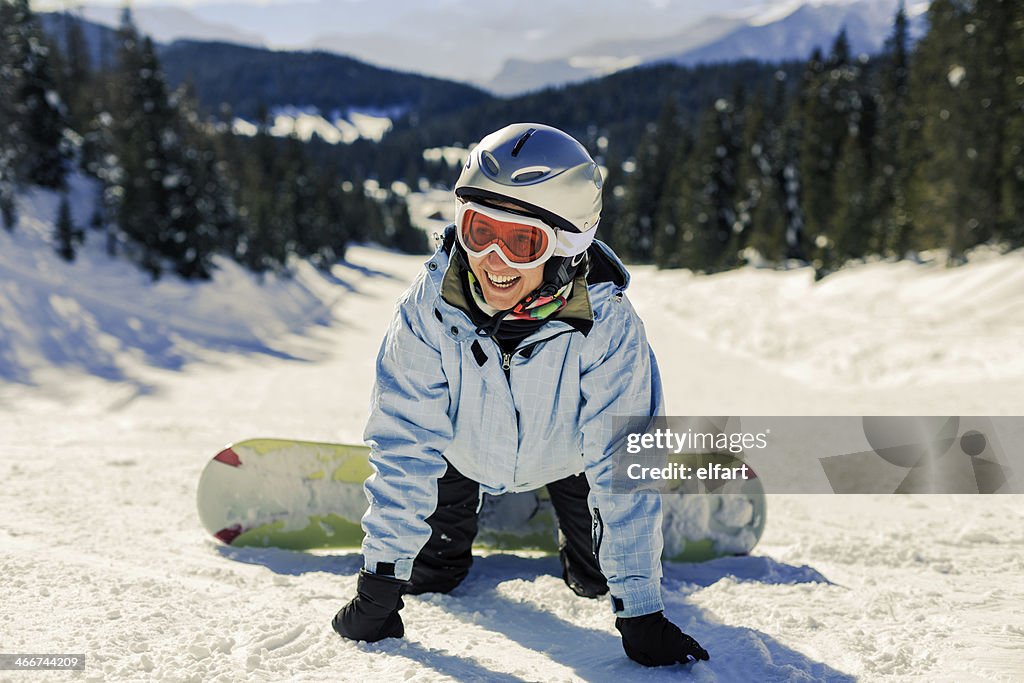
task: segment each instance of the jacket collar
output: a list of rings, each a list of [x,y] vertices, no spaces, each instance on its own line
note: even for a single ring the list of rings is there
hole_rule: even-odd
[[[586,336],[592,328],[594,316],[587,287],[587,278],[583,275],[578,275],[574,282],[572,293],[565,306],[558,310],[544,326],[556,320],[566,324]],[[460,254],[452,253],[449,257],[449,262],[441,283],[440,294],[443,301],[466,314],[467,318],[471,317],[469,312],[471,304],[466,298],[461,279],[466,277],[466,265]]]

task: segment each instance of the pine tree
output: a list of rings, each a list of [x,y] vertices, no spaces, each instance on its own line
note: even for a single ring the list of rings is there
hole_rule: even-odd
[[[114,97],[109,118],[101,116],[101,123],[109,128],[111,148],[109,152],[115,160],[107,181],[109,204],[119,231],[130,244],[140,265],[155,279],[163,272],[156,246],[168,213],[163,188],[163,169],[156,155],[159,151],[159,130],[163,124],[155,120],[162,112],[158,109],[163,93],[153,93],[153,73],[144,60],[141,38],[134,24],[130,10],[125,8],[117,34],[117,68],[112,89]]]
[[[851,129],[843,144],[842,151],[836,172],[835,191],[837,200],[833,221],[833,238],[824,252],[829,256],[823,260],[822,268],[833,271],[849,259],[861,257],[877,250],[878,246],[872,228],[877,209],[871,193],[874,170],[872,148],[874,141],[870,129],[859,126]]]
[[[860,69],[850,61],[849,43],[844,29],[837,36],[827,60],[822,62],[819,53],[813,56],[806,69],[801,117],[803,137],[800,155],[800,175],[802,179],[801,203],[807,227],[813,234],[813,245],[807,245],[814,258],[815,265],[820,266],[834,243],[835,233],[834,219],[836,203],[835,173],[839,165],[843,144],[849,132],[851,117],[859,110],[861,102],[857,87]]]
[[[676,257],[681,266],[700,271],[712,271],[736,265],[736,255],[731,247],[737,224],[735,211],[737,146],[734,125],[735,113],[731,102],[719,98],[704,115],[689,162],[682,194],[673,224],[678,226],[680,231]]]
[[[286,261],[291,231],[290,201],[281,181],[281,159],[276,141],[272,138],[264,115],[259,118],[259,130],[251,142],[248,162],[243,165],[240,191],[244,232],[240,239],[236,254],[243,264],[257,273],[282,269]]]
[[[914,177],[912,210],[919,228],[915,236],[915,246],[924,247],[943,245],[949,249],[949,263],[954,264],[962,261],[964,251],[977,242],[986,229],[979,218],[987,211],[983,206],[987,189],[980,186],[989,171],[982,169],[975,128],[979,125],[996,125],[977,105],[972,92],[980,75],[969,70],[977,64],[968,53],[971,48],[969,36],[976,30],[966,7],[953,0],[934,0],[928,11],[929,30],[916,49],[911,88],[922,124],[921,137],[922,156]]]
[[[680,227],[680,223],[687,186],[691,149],[688,138],[684,138],[672,154],[671,161],[666,164],[667,174],[661,194],[651,220],[653,226],[651,260],[660,268],[681,268],[683,264],[680,248],[683,232]]]
[[[623,159],[610,148],[606,160],[606,174],[602,191],[602,210],[598,229],[597,238],[607,243],[616,241],[616,226],[621,225],[622,206],[626,191],[625,184],[626,179],[623,169]],[[612,246],[613,250],[619,251],[616,246]]]
[[[280,171],[280,188],[286,197],[287,223],[290,227],[290,234],[281,236],[287,241],[286,251],[307,258],[318,252],[321,240],[320,227],[316,213],[316,204],[315,187],[308,159],[304,151],[304,145],[297,137],[293,136],[284,142],[285,154],[281,156],[283,164]]]
[[[415,254],[423,254],[428,253],[429,247],[426,233],[412,225],[406,202],[400,197],[392,196],[383,206],[385,225],[385,231],[389,239],[388,244],[406,253]]]
[[[727,120],[728,128],[726,140],[729,157],[729,166],[732,176],[730,180],[730,204],[728,211],[731,235],[725,248],[725,257],[719,267],[730,268],[742,262],[740,256],[752,237],[751,212],[753,199],[749,194],[749,177],[750,167],[747,162],[751,155],[744,136],[748,129],[748,118],[752,112],[744,86],[740,83],[734,90],[731,102],[731,112]]]
[[[736,247],[741,248],[749,243],[753,237],[753,217],[764,193],[766,180],[770,176],[767,143],[770,125],[767,121],[766,105],[761,94],[757,93],[744,113],[742,130],[739,135],[740,146],[737,156],[737,198],[736,209],[740,240]]]
[[[15,165],[16,149],[13,144],[14,137],[10,137],[16,134],[17,126],[5,114],[5,108],[2,103],[6,100],[3,85],[0,85],[0,176],[0,220],[7,231],[13,231],[17,221],[15,198],[18,180],[15,171]],[[0,73],[6,69],[6,64],[0,60]]]
[[[97,233],[105,231],[105,220],[102,206],[99,200],[102,199],[102,191],[96,203],[89,222],[89,226],[92,231]]]
[[[212,253],[218,242],[215,226],[205,216],[214,209],[209,193],[204,194],[200,185],[204,162],[209,162],[204,153],[188,146],[187,141],[195,121],[190,122],[169,95],[152,41],[139,36],[129,12],[125,10],[119,32],[118,99],[114,106],[112,133],[116,164],[110,193],[118,227],[138,252],[136,257],[141,266],[156,280],[168,265],[185,278],[205,278],[209,276]]]
[[[223,237],[221,232],[238,235],[236,211],[230,197],[230,186],[225,177],[222,166],[217,163],[215,151],[200,120],[194,94],[187,86],[178,90],[170,100],[172,127],[175,142],[168,151],[172,182],[164,182],[170,193],[172,244],[164,247],[163,251],[179,275],[188,279],[205,279],[211,276],[213,254],[220,248]]]
[[[0,0],[0,220],[6,230],[13,231],[16,222],[15,195],[17,180],[15,169],[15,161],[17,150],[15,144],[20,135],[18,120],[14,108],[15,67],[10,28],[14,26],[15,6],[8,0]]]
[[[15,200],[15,186],[13,180],[13,174],[4,155],[2,150],[0,150],[0,221],[7,232],[12,232],[17,222],[17,214]]]
[[[678,150],[683,139],[676,104],[670,100],[664,105],[656,123],[649,126],[637,151],[634,168],[627,182],[621,221],[615,232],[618,238],[615,246],[621,246],[620,256],[633,262],[650,262],[654,256],[656,233],[658,229],[656,219],[671,169],[678,156]]]
[[[739,175],[743,194],[738,205],[739,219],[749,225],[749,246],[768,259],[777,260],[785,257],[787,228],[790,220],[787,205],[787,185],[786,171],[793,163],[794,151],[787,131],[794,123],[786,120],[787,93],[785,72],[779,71],[776,76],[775,90],[767,104],[761,97],[757,98],[747,118]]]
[[[980,204],[975,208],[980,225],[976,237],[979,241],[994,238],[1001,240],[1006,237],[1009,227],[1004,221],[1000,210],[1005,205],[1003,194],[1007,186],[1004,181],[1005,159],[1013,140],[1006,133],[1012,114],[1006,85],[1012,69],[1009,54],[1010,31],[1014,21],[1015,7],[1021,3],[1008,0],[974,0],[970,20],[973,31],[966,27],[973,41],[969,46],[969,69],[977,76],[971,79],[971,97],[976,114],[971,120],[977,159]]]
[[[879,236],[879,250],[902,258],[908,250],[913,227],[909,210],[908,198],[910,178],[918,152],[916,132],[921,124],[913,117],[910,105],[910,68],[908,19],[902,1],[893,22],[893,30],[886,42],[881,58],[880,81],[878,99],[878,133],[874,151],[877,161],[877,171],[874,175],[871,191],[878,205],[873,232]]]
[[[117,143],[114,116],[106,109],[114,109],[113,96],[104,91],[100,109],[89,122],[83,138],[81,163],[83,170],[101,182],[101,187],[95,200],[95,208],[91,225],[94,229],[103,231],[105,235],[105,250],[109,257],[116,256],[121,237],[118,227],[118,218],[125,192],[126,175],[119,154],[120,150]]]
[[[66,195],[61,197],[55,229],[56,252],[67,262],[75,261],[77,248],[84,240],[84,234],[82,230],[74,225],[67,197]]]
[[[325,270],[340,260],[344,258],[348,234],[345,222],[344,196],[339,179],[334,174],[322,173],[318,177],[316,190],[319,240],[317,249],[310,259],[317,267]]]
[[[64,138],[67,125],[65,107],[59,96],[51,63],[50,48],[46,45],[40,28],[27,0],[13,0],[13,10],[8,10],[6,18],[10,21],[1,27],[3,40],[7,45],[5,57],[13,67],[9,72],[11,97],[7,115],[15,121],[13,143],[15,150],[14,163],[16,176],[25,182],[56,189],[64,186],[70,150]]]
[[[94,115],[92,99],[90,95],[94,87],[91,58],[88,44],[83,31],[82,20],[66,10],[62,15],[63,46],[64,52],[57,74],[58,89],[68,109],[68,124],[74,131],[84,131],[87,127],[88,122]]]
[[[1014,246],[1024,246],[1024,3],[1010,3],[1010,14],[1007,31],[1007,40],[1005,44],[1007,68],[1003,79],[1006,103],[1003,168],[1002,175],[1003,182],[1001,216],[1006,239]]]
[[[823,264],[828,270],[837,267],[844,261],[880,251],[882,238],[877,217],[879,213],[879,197],[875,194],[874,178],[878,175],[875,155],[877,131],[877,94],[865,80],[862,65],[852,68],[847,93],[847,133],[835,174],[836,203],[833,216],[834,241],[828,252],[832,260]]]
[[[658,127],[659,132],[657,144],[659,151],[662,177],[655,205],[651,211],[653,227],[651,237],[653,243],[649,258],[660,268],[678,268],[683,266],[679,247],[682,234],[680,223],[686,189],[693,144],[690,136],[683,133],[684,127],[679,118],[678,109],[673,102],[667,114],[663,113],[662,120]]]

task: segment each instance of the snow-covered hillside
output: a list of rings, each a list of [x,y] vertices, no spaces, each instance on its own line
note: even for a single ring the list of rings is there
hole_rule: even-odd
[[[925,262],[872,263],[850,266],[815,284],[807,268],[783,272],[752,268],[705,277],[669,271],[651,272],[647,281],[663,294],[655,299],[664,312],[691,322],[690,334],[810,385],[830,391],[845,388],[858,392],[892,391],[958,383],[995,385],[1024,378],[1024,249],[1001,255],[996,249],[980,247],[972,252],[969,267],[946,269],[944,253],[925,253]],[[989,391],[975,410],[982,413],[998,412],[1003,402],[1015,403],[1016,391],[1008,395]]]
[[[710,650],[712,660],[689,667],[647,670],[624,657],[607,603],[576,598],[561,582],[557,557],[495,554],[477,559],[469,579],[452,594],[406,598],[406,638],[372,645],[342,641],[329,628],[330,617],[353,594],[359,555],[226,548],[204,535],[195,513],[195,483],[206,462],[225,442],[260,435],[358,442],[365,419],[376,350],[397,297],[421,268],[421,259],[356,246],[329,277],[300,267],[294,279],[259,281],[225,263],[210,283],[186,285],[168,278],[153,285],[124,262],[108,260],[94,234],[74,265],[61,262],[48,244],[55,198],[40,192],[21,199],[22,223],[12,235],[0,231],[0,559],[0,640],[4,653],[84,653],[89,660],[81,680],[258,681],[388,680],[789,681],[1019,681],[1024,679],[1024,506],[1021,496],[772,496],[765,535],[753,555],[697,565],[666,565],[664,587],[669,616]],[[1021,340],[1024,282],[1021,254],[977,254],[976,262],[952,271],[930,265],[872,263],[849,269],[814,285],[810,271],[775,272],[746,269],[705,278],[637,267],[630,291],[660,362],[672,414],[1024,414],[1023,367],[1011,351]],[[93,188],[77,184],[72,193],[83,223]],[[67,674],[5,674],[4,680],[67,680]]]
[[[392,119],[385,115],[350,110],[343,116],[336,114],[328,120],[315,109],[305,109],[294,107],[282,107],[271,113],[273,124],[269,132],[276,137],[295,137],[308,142],[315,136],[329,144],[350,144],[359,139],[364,139],[379,142],[392,127]],[[242,118],[235,118],[232,124],[232,131],[237,135],[255,136],[259,130],[257,125]]]
[[[55,371],[129,382],[137,365],[176,369],[210,349],[255,351],[280,356],[277,344],[290,333],[302,332],[311,325],[328,323],[333,303],[344,290],[340,282],[303,263],[295,263],[295,277],[284,278],[269,274],[261,281],[230,260],[219,259],[213,283],[189,284],[171,275],[155,283],[123,257],[112,259],[105,252],[105,235],[88,229],[97,188],[94,182],[72,175],[69,196],[76,226],[86,231],[86,241],[72,264],[61,261],[54,251],[53,225],[57,214],[58,199],[52,192],[33,190],[19,197],[19,225],[11,234],[0,230],[0,379],[30,384]]]

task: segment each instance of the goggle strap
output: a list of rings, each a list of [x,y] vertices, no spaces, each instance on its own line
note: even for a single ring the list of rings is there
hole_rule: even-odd
[[[596,229],[596,226],[583,233],[571,232],[559,229],[555,230],[556,244],[555,250],[553,255],[560,256],[575,256],[586,251],[593,241],[594,230]]]

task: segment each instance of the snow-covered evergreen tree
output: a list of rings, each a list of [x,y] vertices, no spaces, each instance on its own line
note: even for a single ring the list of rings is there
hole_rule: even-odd
[[[59,206],[57,219],[54,231],[54,236],[58,255],[67,262],[71,262],[75,260],[78,246],[84,241],[84,232],[74,224],[67,196],[63,194]]]
[[[62,41],[63,52],[58,73],[58,83],[62,98],[67,105],[69,125],[80,134],[85,130],[89,121],[95,113],[93,109],[94,79],[92,61],[81,20],[70,12],[65,11],[62,15]]]
[[[887,40],[881,57],[879,90],[877,99],[879,125],[875,145],[877,170],[872,180],[872,193],[877,202],[874,231],[879,237],[879,248],[882,253],[890,253],[901,259],[906,253],[913,227],[909,210],[909,183],[918,151],[916,131],[921,127],[910,105],[910,69],[909,22],[902,2],[894,19],[892,34]]]
[[[835,233],[834,217],[837,199],[835,181],[844,142],[862,107],[861,95],[858,89],[859,65],[851,60],[849,42],[844,29],[836,38],[826,60],[816,53],[809,64],[805,77],[801,117],[802,141],[800,154],[801,202],[810,241],[806,246],[816,265],[822,265],[823,257],[834,243]]]
[[[657,157],[647,160],[657,162],[658,166],[645,172],[649,178],[653,173],[660,172],[661,176],[654,188],[648,188],[657,204],[650,212],[650,238],[652,242],[650,249],[650,259],[661,268],[676,268],[682,265],[679,253],[679,242],[681,233],[679,229],[688,169],[687,161],[692,145],[691,135],[685,133],[678,105],[670,99],[659,114],[655,139]],[[635,173],[632,180],[637,180]]]
[[[15,144],[18,134],[18,122],[14,110],[14,94],[15,72],[13,54],[9,38],[9,27],[13,25],[15,8],[8,0],[0,0],[0,221],[5,229],[12,230],[16,221],[14,200],[16,183],[14,161],[16,151]]]
[[[826,251],[829,257],[822,266],[828,269],[835,269],[848,259],[879,252],[879,244],[873,231],[877,209],[872,192],[875,170],[873,153],[874,137],[873,109],[865,102],[852,120],[847,136],[843,143],[835,180],[836,205],[832,221],[833,229],[832,237]]]
[[[735,253],[730,250],[737,221],[735,212],[737,187],[736,166],[739,145],[736,132],[734,104],[724,98],[717,100],[704,115],[689,162],[680,200],[677,205],[680,209],[674,222],[680,230],[677,252],[680,265],[696,270],[711,271],[735,265]]]
[[[743,142],[738,169],[739,192],[737,206],[737,218],[747,236],[745,244],[754,248],[763,256],[770,259],[782,259],[785,253],[788,212],[786,208],[786,184],[784,168],[793,155],[787,144],[785,113],[787,97],[785,72],[777,73],[774,92],[767,100],[759,94],[754,99],[748,112],[742,137]]]
[[[1005,43],[1007,66],[1003,81],[1006,92],[1006,125],[1002,180],[1004,185],[1003,192],[1002,218],[1006,237],[1013,245],[1024,245],[1024,3],[1011,3],[1008,35]]]
[[[27,0],[3,0],[4,4],[10,4],[10,9],[5,10],[4,22],[0,29],[6,47],[4,59],[8,66],[4,79],[9,79],[9,99],[5,116],[14,124],[8,144],[13,146],[15,174],[20,181],[50,188],[63,188],[71,151],[64,135],[67,127],[66,109],[59,95],[51,63],[50,49],[45,43],[42,32]]]
[[[15,197],[15,186],[13,168],[10,157],[4,149],[0,148],[0,221],[6,231],[13,231],[17,221]]]
[[[654,256],[657,227],[657,213],[666,189],[673,163],[678,157],[678,149],[683,143],[678,117],[678,111],[674,103],[670,101],[664,105],[657,121],[649,126],[641,141],[636,154],[635,167],[628,179],[617,243],[613,244],[620,248],[619,254],[629,261],[650,262]]]
[[[198,121],[179,110],[177,101],[170,97],[151,39],[140,36],[127,9],[119,31],[118,95],[109,119],[102,115],[93,136],[100,144],[109,143],[113,148],[93,164],[108,183],[108,202],[121,232],[138,252],[137,259],[144,269],[157,279],[168,266],[187,279],[209,277],[211,259],[219,244],[215,214],[223,200],[217,195],[222,189],[215,181],[210,150],[195,146],[192,132]]]
[[[424,232],[414,227],[409,216],[408,207],[404,199],[393,195],[387,200],[382,208],[386,224],[385,230],[395,247],[407,253],[428,253],[428,248],[427,238]]]

